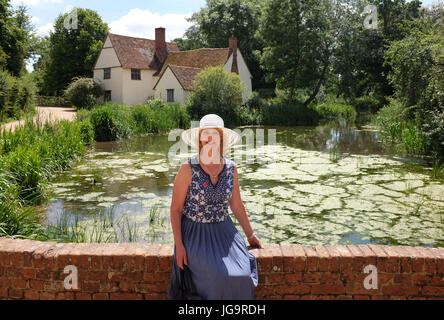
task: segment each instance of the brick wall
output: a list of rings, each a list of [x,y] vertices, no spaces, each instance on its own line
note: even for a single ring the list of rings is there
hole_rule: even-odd
[[[259,284],[255,291],[257,299],[444,299],[444,248],[362,245],[332,246],[269,245],[262,249],[249,250],[257,257],[259,273]],[[0,238],[0,299],[166,299],[173,259],[173,245],[127,243],[129,244],[64,244]],[[64,280],[69,274],[63,271],[67,265],[76,266],[78,273],[78,289],[64,290]],[[364,273],[364,268],[369,265],[376,267],[377,274],[377,288],[366,289],[364,283],[366,278],[376,273]]]

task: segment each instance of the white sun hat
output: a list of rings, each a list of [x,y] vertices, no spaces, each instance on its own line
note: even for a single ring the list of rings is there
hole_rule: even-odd
[[[189,129],[182,132],[181,138],[186,144],[191,146],[194,150],[198,151],[199,147],[199,130],[203,128],[218,128],[222,129],[223,133],[223,154],[227,153],[232,146],[238,143],[241,139],[240,135],[234,131],[228,128],[225,128],[223,119],[219,116],[215,114],[206,114],[200,121],[199,127]]]

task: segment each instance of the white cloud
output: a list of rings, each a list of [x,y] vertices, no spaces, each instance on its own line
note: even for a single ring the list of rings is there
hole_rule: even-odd
[[[54,31],[54,25],[53,23],[49,23],[45,25],[40,27],[37,29],[37,33],[39,36],[43,36],[48,35],[49,37],[50,31]]]
[[[29,6],[33,6],[37,5],[41,3],[62,3],[65,1],[63,0],[12,0],[11,3],[13,6],[17,6],[21,4],[23,4]]]
[[[155,28],[160,27],[164,27],[166,30],[166,41],[171,41],[175,38],[182,37],[186,30],[191,24],[184,19],[190,17],[192,13],[184,14],[167,14],[161,15],[158,13],[154,13],[149,10],[144,10],[136,8],[137,9],[132,9],[124,16],[118,20],[110,23],[110,32],[112,33],[142,38],[155,39]]]
[[[30,16],[30,20],[32,23],[36,23],[36,24],[40,22],[40,19],[38,17],[32,16],[31,18]]]

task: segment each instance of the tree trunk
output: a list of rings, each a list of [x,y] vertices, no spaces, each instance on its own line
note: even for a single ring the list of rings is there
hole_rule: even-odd
[[[305,108],[307,106],[314,100],[318,93],[321,85],[324,79],[327,68],[329,63],[328,64],[328,60],[327,60],[324,65],[324,67],[320,78],[314,90],[308,99],[304,102],[304,103]]]

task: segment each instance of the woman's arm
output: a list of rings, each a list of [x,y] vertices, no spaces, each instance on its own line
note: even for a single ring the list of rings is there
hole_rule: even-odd
[[[235,164],[234,168],[233,191],[230,203],[230,207],[236,218],[240,223],[247,238],[253,234],[253,230],[250,223],[248,218],[246,212],[244,205],[241,199],[240,192],[238,177],[237,167]]]
[[[178,173],[175,178],[173,188],[172,200],[170,209],[172,229],[174,235],[174,239],[176,246],[183,246],[181,229],[181,225],[182,213],[188,188],[191,182],[191,166],[187,163],[183,163],[179,169]]]

